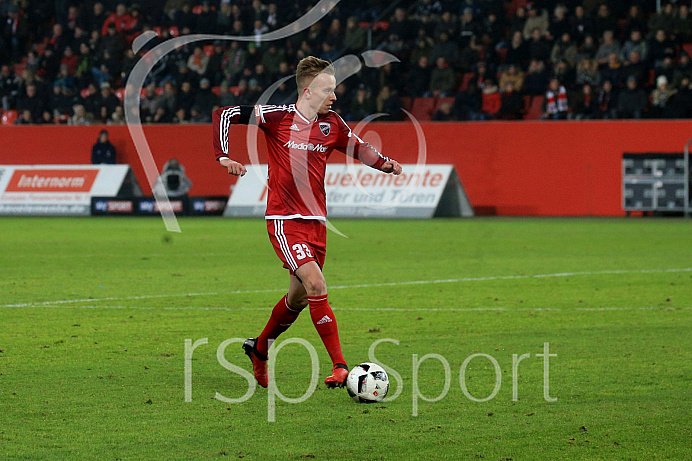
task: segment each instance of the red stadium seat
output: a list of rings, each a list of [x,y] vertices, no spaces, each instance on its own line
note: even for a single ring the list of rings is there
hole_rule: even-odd
[[[543,108],[544,96],[541,95],[537,95],[532,97],[530,105],[527,113],[524,119],[527,120],[539,120],[543,114]]]
[[[177,26],[172,26],[169,28],[169,32],[172,37],[177,37],[179,34],[179,30]]]
[[[18,114],[16,110],[8,110],[2,113],[1,124],[4,125],[13,125],[15,120],[16,120]]]
[[[408,111],[411,111],[413,102],[413,98],[411,97],[402,97],[401,99],[402,103],[402,107]]]
[[[682,46],[683,50],[691,57],[692,57],[692,43],[684,43]]]
[[[115,94],[119,99],[122,104],[124,98],[125,92],[125,88],[119,88],[115,90]]]
[[[217,96],[221,95],[220,94],[221,88],[220,86],[215,86],[211,88],[211,91]]]
[[[415,98],[413,104],[411,112],[414,117],[420,121],[430,121],[433,111],[435,104],[435,98]]]

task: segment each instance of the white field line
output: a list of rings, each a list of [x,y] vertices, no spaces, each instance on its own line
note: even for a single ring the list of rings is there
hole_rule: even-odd
[[[578,276],[636,274],[659,273],[669,273],[692,272],[692,268],[673,268],[669,269],[616,270],[572,272],[566,272],[547,274],[517,275],[457,278],[395,282],[330,286],[328,290],[362,288],[421,285],[450,283],[508,280],[551,278]],[[63,304],[84,303],[91,303],[105,301],[139,300],[161,298],[178,298],[202,296],[209,296],[285,292],[287,288],[277,288],[273,289],[249,290],[241,290],[221,292],[184,293],[114,297],[75,299],[0,305],[0,308],[33,307],[45,306],[52,307]]]
[[[396,308],[340,307],[332,306],[332,310],[343,311],[365,311],[388,312],[472,312],[476,311],[505,312],[511,312],[524,311],[528,312],[579,311],[591,312],[596,311],[627,311],[646,310],[651,311],[656,310],[661,311],[692,310],[692,307],[651,306],[647,307],[586,307],[564,308],[545,307],[525,308],[480,307],[476,308]],[[180,306],[153,307],[147,306],[102,305],[45,305],[40,307],[49,308],[76,309],[114,309],[155,310],[186,310],[219,311],[236,311],[240,310],[251,311],[270,311],[272,307],[246,307],[242,306],[236,307]]]

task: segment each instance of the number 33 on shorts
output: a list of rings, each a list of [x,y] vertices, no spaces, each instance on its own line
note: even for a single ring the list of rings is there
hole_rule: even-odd
[[[304,244],[294,244],[291,249],[295,252],[296,258],[297,260],[301,260],[305,258],[306,256],[312,258],[313,258],[313,256],[308,245]]]

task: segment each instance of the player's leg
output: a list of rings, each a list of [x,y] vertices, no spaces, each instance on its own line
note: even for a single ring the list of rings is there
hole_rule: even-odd
[[[328,301],[326,282],[319,265],[313,260],[302,265],[296,270],[296,274],[303,283],[307,296],[311,318],[316,329],[322,340],[333,363],[332,375],[326,378],[325,383],[328,387],[339,387],[343,386],[348,375],[348,369],[341,348],[336,319]]]
[[[275,306],[272,311],[270,318],[261,334],[257,338],[256,350],[265,357],[272,341],[289,328],[297,318],[302,310],[306,307],[308,303],[307,294],[304,287],[295,275],[290,275],[290,283],[288,292]]]
[[[269,319],[262,332],[256,339],[252,338],[245,341],[243,348],[252,361],[254,374],[259,384],[263,387],[267,387],[268,383],[267,362],[267,358],[268,350],[274,340],[291,326],[308,303],[306,291],[302,284],[295,276],[291,275],[289,289],[288,293],[277,303],[273,309]]]

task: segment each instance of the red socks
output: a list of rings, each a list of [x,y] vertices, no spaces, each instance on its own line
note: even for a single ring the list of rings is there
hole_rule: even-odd
[[[334,365],[338,363],[346,364],[341,348],[336,320],[327,299],[327,294],[321,296],[308,298],[311,318],[315,327],[323,342]]]
[[[266,356],[269,347],[268,340],[274,340],[282,333],[287,330],[300,314],[300,310],[293,309],[288,304],[286,294],[276,305],[273,309],[272,313],[263,331],[257,339],[256,346],[257,352]]]
[[[341,348],[336,320],[327,299],[327,295],[308,298],[310,314],[314,325],[323,342],[334,365],[338,363],[346,364]],[[289,307],[286,294],[276,305],[273,309],[270,317],[264,329],[257,339],[256,348],[259,354],[266,356],[268,351],[270,340],[274,340],[282,333],[287,330],[300,314],[299,310]]]

